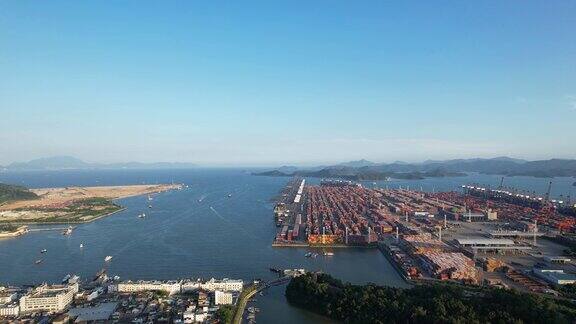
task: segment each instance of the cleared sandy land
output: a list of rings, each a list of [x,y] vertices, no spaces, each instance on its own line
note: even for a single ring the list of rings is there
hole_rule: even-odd
[[[162,184],[158,185],[140,185],[118,186],[83,187],[50,188],[32,189],[30,190],[40,196],[40,199],[18,201],[0,205],[0,222],[28,222],[32,223],[53,222],[83,222],[90,221],[119,210],[121,207],[111,202],[111,200],[133,196],[152,194],[175,189],[180,189],[181,185]],[[105,200],[93,200],[103,197]]]
[[[32,189],[30,190],[40,196],[40,199],[19,201],[0,206],[0,211],[12,210],[19,208],[43,208],[59,208],[66,205],[70,202],[74,200],[90,198],[101,198],[114,199],[140,195],[150,194],[179,188],[181,185],[172,185],[162,184],[160,185],[141,185],[119,186],[83,187],[50,188]]]

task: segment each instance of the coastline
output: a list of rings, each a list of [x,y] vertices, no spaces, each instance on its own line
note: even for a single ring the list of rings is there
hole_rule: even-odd
[[[364,245],[366,246],[358,245],[333,244],[318,245],[306,243],[305,242],[299,243],[281,243],[273,242],[271,247],[288,248],[312,248],[316,249],[329,248],[340,248],[363,249],[374,249],[379,247],[376,245]]]
[[[92,222],[100,219],[114,214],[125,210],[128,208],[124,207],[123,207],[115,211],[96,216],[94,218],[87,220],[81,221],[59,222],[0,222],[0,225],[4,224],[17,225],[57,225],[80,224],[84,224]]]

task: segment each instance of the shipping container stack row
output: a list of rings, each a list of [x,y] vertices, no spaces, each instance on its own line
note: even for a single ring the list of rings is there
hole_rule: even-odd
[[[379,197],[375,191],[354,185],[336,185],[325,184],[325,185],[308,187],[306,208],[307,214],[308,239],[310,243],[319,244],[331,244],[335,241],[351,244],[366,244],[378,241],[377,233],[381,233],[386,227],[386,223],[382,215],[382,224],[371,224],[370,215],[374,215],[378,218],[378,213],[371,212],[375,208],[380,208]]]

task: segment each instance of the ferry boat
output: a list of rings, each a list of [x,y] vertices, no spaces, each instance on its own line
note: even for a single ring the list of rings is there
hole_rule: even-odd
[[[44,253],[48,252],[47,251],[47,249],[43,249],[39,252]]]
[[[106,256],[104,260],[106,262],[107,262],[111,261],[113,257],[111,256]]]

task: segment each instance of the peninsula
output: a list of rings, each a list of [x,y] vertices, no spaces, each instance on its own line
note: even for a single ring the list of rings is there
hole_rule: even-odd
[[[29,189],[29,192],[36,196],[27,197],[23,199],[15,198],[0,204],[0,224],[23,224],[46,223],[85,223],[113,213],[123,209],[114,200],[127,197],[157,193],[175,189],[179,189],[183,186],[177,184],[159,184],[155,185],[138,185],[116,186],[80,187]]]

